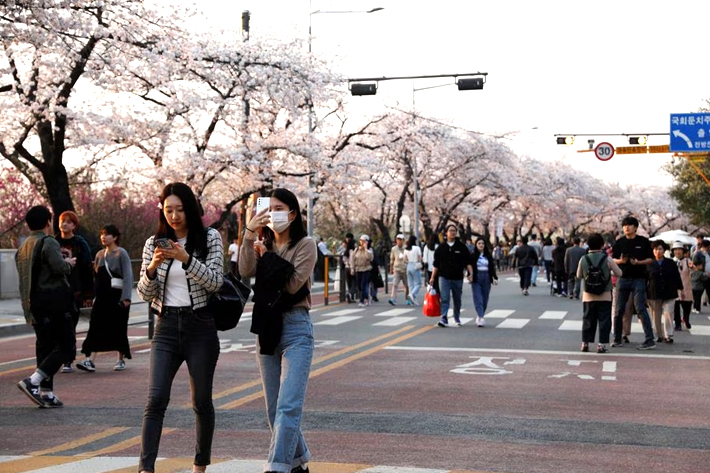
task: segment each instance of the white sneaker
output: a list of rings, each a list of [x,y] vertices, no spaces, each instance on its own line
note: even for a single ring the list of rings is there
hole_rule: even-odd
[[[485,324],[485,319],[482,317],[477,317],[476,322],[477,326],[480,327],[485,327],[486,323]]]
[[[410,294],[407,297],[410,302],[415,306],[418,306],[418,304],[415,298]]]
[[[365,307],[365,304],[361,302],[359,304],[358,302],[358,307]]]

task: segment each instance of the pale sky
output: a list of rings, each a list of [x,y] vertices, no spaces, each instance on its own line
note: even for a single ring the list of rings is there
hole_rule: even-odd
[[[382,81],[376,96],[350,98],[351,114],[374,115],[389,107],[411,110],[414,95],[416,112],[462,128],[490,134],[517,132],[509,141],[516,153],[548,160],[563,160],[576,168],[613,182],[670,185],[671,177],[658,171],[659,165],[670,161],[670,155],[618,155],[607,162],[598,161],[592,153],[579,153],[591,138],[618,146],[629,146],[626,136],[578,136],[573,147],[555,145],[554,133],[669,133],[669,114],[698,111],[710,97],[707,26],[710,15],[710,1],[644,1],[636,0],[583,2],[563,1],[441,0],[437,2],[414,0],[225,0],[199,3],[211,24],[240,28],[242,10],[251,10],[251,36],[265,35],[307,39],[309,15],[312,21],[313,53],[333,62],[335,70],[350,78],[488,72],[488,78],[483,91],[458,91],[455,85],[413,92],[413,88],[452,83],[454,79]],[[378,13],[308,13],[318,11],[360,11],[384,6]],[[667,136],[649,137],[649,145],[668,144]]]

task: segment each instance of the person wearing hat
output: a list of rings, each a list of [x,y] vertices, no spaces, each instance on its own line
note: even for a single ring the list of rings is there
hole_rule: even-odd
[[[674,314],[675,330],[682,330],[681,323],[681,309],[683,310],[682,319],[687,329],[691,329],[689,318],[693,301],[693,293],[691,281],[691,276],[692,270],[689,259],[686,256],[686,251],[684,245],[679,241],[675,241],[671,247],[674,257],[673,259],[678,267],[683,285],[683,289],[678,291],[678,298],[675,303]]]
[[[649,267],[649,274],[647,295],[653,318],[657,338],[656,342],[673,343],[674,328],[671,318],[672,308],[678,295],[678,291],[684,289],[678,268],[673,261],[665,258],[665,253],[669,247],[663,240],[656,240],[651,243],[655,260]]]
[[[369,294],[370,276],[372,268],[372,263],[374,256],[373,251],[368,246],[370,239],[368,235],[362,234],[359,240],[359,246],[351,252],[350,259],[350,268],[351,274],[355,276],[356,286],[359,297],[359,307],[364,307],[369,305]]]
[[[390,254],[390,273],[393,277],[392,287],[390,297],[388,301],[392,306],[396,305],[396,300],[397,288],[400,283],[403,285],[405,293],[405,300],[408,305],[412,305],[408,298],[407,273],[407,264],[406,251],[404,247],[404,235],[400,233],[396,235],[396,244],[392,248]]]

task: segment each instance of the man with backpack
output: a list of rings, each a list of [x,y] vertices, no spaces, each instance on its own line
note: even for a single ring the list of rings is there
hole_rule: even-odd
[[[594,342],[597,326],[599,327],[599,342],[596,353],[608,353],[608,344],[610,339],[611,325],[612,284],[611,277],[612,272],[618,277],[623,273],[618,266],[603,250],[604,241],[602,236],[597,233],[590,236],[588,240],[589,253],[581,258],[576,273],[576,277],[583,281],[584,288],[582,297],[583,305],[582,345],[581,350],[585,352],[589,351],[589,344]]]

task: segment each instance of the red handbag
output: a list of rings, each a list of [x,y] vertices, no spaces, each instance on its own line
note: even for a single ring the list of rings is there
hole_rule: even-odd
[[[437,292],[433,287],[429,286],[426,294],[424,298],[423,308],[423,312],[424,316],[431,317],[440,317],[441,305],[440,296]]]

